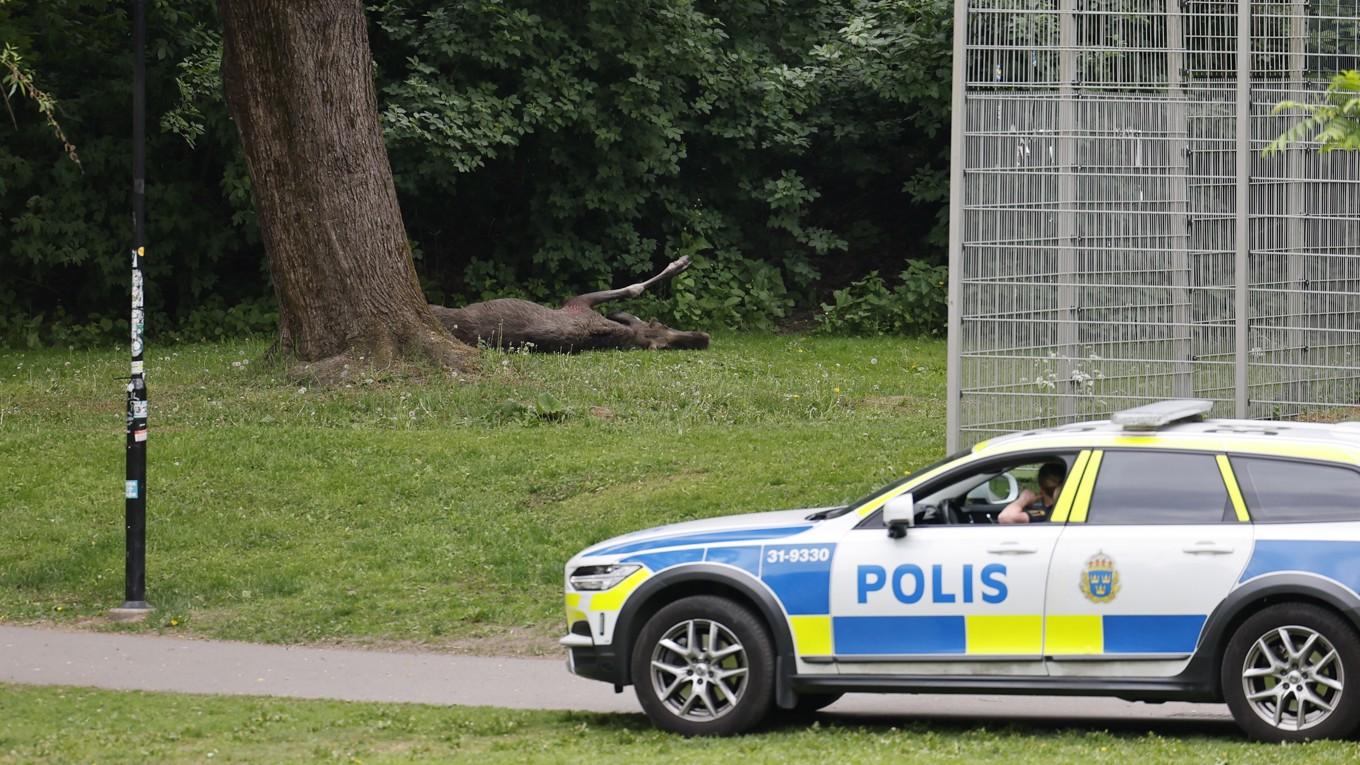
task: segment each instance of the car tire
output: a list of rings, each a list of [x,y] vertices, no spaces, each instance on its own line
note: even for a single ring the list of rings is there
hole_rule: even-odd
[[[630,670],[636,694],[644,711],[658,728],[688,736],[728,736],[747,731],[763,721],[772,707],[775,657],[768,631],[760,619],[748,609],[725,598],[707,595],[688,597],[663,607],[644,624],[633,647]]]
[[[1246,619],[1234,632],[1224,654],[1220,674],[1223,695],[1238,725],[1252,738],[1273,743],[1350,737],[1360,726],[1360,638],[1353,626],[1331,611],[1305,604],[1283,604],[1268,607]]]

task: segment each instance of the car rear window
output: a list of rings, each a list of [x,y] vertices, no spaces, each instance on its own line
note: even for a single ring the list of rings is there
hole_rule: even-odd
[[[1360,474],[1351,468],[1287,460],[1233,456],[1230,460],[1253,521],[1269,523],[1347,521],[1360,520]]]
[[[1207,524],[1236,519],[1214,455],[1135,451],[1106,451],[1102,458],[1091,501],[1087,523],[1095,524]]]

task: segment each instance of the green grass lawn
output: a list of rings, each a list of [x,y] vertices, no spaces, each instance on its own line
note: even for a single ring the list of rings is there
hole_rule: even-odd
[[[322,390],[290,384],[263,360],[264,342],[154,347],[147,362],[151,402],[147,594],[157,609],[147,628],[228,638],[288,642],[424,643],[445,648],[533,651],[560,633],[562,565],[571,554],[602,538],[663,523],[722,514],[842,502],[940,455],[944,438],[944,343],[937,341],[722,335],[710,351],[694,353],[601,352],[571,356],[484,353],[481,373],[470,382],[438,377],[374,379],[357,370],[352,384]],[[4,477],[5,544],[0,547],[0,620],[73,622],[99,615],[123,598],[123,381],[127,373],[126,350],[0,352],[0,476]]]
[[[968,763],[1004,761],[1010,765],[1073,763],[1077,765],[1172,763],[1180,765],[1295,762],[1316,765],[1357,762],[1360,743],[1324,742],[1285,746],[1248,743],[1229,727],[1194,730],[1175,720],[1126,724],[1109,731],[1096,727],[1070,728],[1041,723],[989,727],[958,720],[919,722],[890,718],[848,718],[826,714],[814,725],[792,723],[735,739],[685,739],[654,730],[642,716],[160,694],[0,685],[0,763],[146,762],[281,763],[306,762],[377,763],[423,761],[601,763],[685,762],[693,765],[743,763]]]

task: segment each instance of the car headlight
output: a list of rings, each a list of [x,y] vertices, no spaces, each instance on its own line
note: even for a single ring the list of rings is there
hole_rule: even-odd
[[[581,591],[596,591],[607,590],[615,586],[642,567],[637,564],[609,564],[577,567],[569,577],[569,582],[574,589]]]

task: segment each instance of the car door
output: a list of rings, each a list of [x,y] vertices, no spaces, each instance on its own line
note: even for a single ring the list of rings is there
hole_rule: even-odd
[[[1050,675],[1159,677],[1178,674],[1196,649],[1206,618],[1232,589],[1250,556],[1254,532],[1225,456],[1206,453],[1127,449],[1094,452],[1074,498],[1070,519],[1056,545],[1048,574],[1044,650]]]
[[[1011,525],[963,522],[914,526],[901,538],[894,538],[872,517],[847,534],[834,557],[831,582],[832,647],[840,672],[857,674],[916,674],[1039,675],[1045,672],[1042,657],[1043,604],[1048,564],[1063,525],[1057,522]],[[938,479],[916,496],[927,496],[947,485],[983,468],[975,467]],[[1070,504],[1070,496],[1059,495],[1058,513],[1064,512],[1064,499]],[[1076,454],[1063,457],[1071,465]]]

